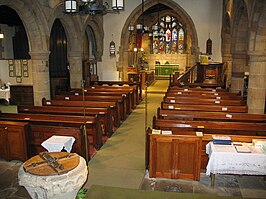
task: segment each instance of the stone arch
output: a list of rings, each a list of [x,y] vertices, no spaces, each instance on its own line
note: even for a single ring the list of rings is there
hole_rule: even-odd
[[[234,10],[232,18],[232,31],[231,38],[232,44],[231,42],[232,64],[232,69],[231,88],[232,92],[238,93],[239,92],[243,93],[244,85],[244,72],[249,71],[247,59],[248,41],[249,33],[248,35],[249,30],[248,17],[248,11],[245,2],[242,0],[238,1],[235,1]]]
[[[48,44],[46,34],[48,31],[48,27],[45,18],[45,16],[37,1],[33,0],[12,0],[14,1],[7,0],[3,0],[2,2],[1,0],[1,5],[5,5],[15,10],[21,19],[25,28],[29,43],[30,52],[39,52],[48,50],[47,45]],[[32,11],[35,10],[35,12]]]
[[[184,25],[186,26],[187,33],[189,40],[190,38],[191,45],[191,49],[188,49],[190,54],[190,63],[194,63],[199,60],[198,59],[199,52],[198,47],[198,39],[196,29],[194,24],[191,18],[184,9],[175,2],[171,0],[163,0],[165,1],[160,1],[160,4],[167,6],[173,10],[179,17],[180,15],[180,22]],[[142,13],[142,6],[141,4],[135,8],[129,16],[126,21],[122,30],[121,35],[121,42],[120,40],[121,45],[119,51],[120,55],[119,58],[118,70],[120,73],[120,77],[123,79],[127,79],[126,75],[127,73],[127,67],[129,62],[128,57],[128,44],[129,39],[128,26],[132,24],[135,24]],[[155,5],[159,2],[152,0],[146,0],[144,3],[144,12],[148,9]]]
[[[87,26],[90,26],[92,30],[94,33],[96,43],[96,47],[97,51],[95,55],[96,55],[96,60],[98,61],[102,61],[103,49],[103,44],[104,32],[102,24],[101,24],[98,22],[102,20],[98,17],[100,16],[89,16],[85,22],[85,30]],[[96,33],[98,34],[95,34]]]

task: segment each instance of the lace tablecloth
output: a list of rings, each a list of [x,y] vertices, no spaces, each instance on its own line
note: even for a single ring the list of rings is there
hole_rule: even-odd
[[[215,174],[223,174],[256,175],[266,175],[266,154],[257,151],[253,151],[250,153],[238,153],[233,145],[216,145],[211,142],[206,145],[206,152],[209,156],[209,161],[207,167],[206,175]]]

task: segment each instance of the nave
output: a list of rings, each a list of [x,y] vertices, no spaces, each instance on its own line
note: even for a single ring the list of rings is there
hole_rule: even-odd
[[[96,185],[113,187],[150,190],[164,192],[174,192],[200,194],[212,194],[220,196],[236,196],[246,198],[265,198],[266,194],[266,185],[262,177],[241,176],[243,177],[229,175],[217,176],[216,186],[212,189],[210,178],[205,175],[205,173],[201,173],[201,179],[199,182],[187,180],[154,179],[148,178],[145,169],[145,100],[143,100],[116,131],[90,161],[88,165],[89,169],[88,181],[83,188],[90,190],[92,185]],[[24,188],[18,186],[17,177],[17,171],[22,162],[14,161],[8,162],[1,160],[0,165],[1,170],[0,187],[0,198],[19,198],[23,199],[30,198]],[[156,113],[157,109],[168,86],[168,80],[157,80],[152,86],[148,87],[147,110],[147,126],[152,126],[152,118]],[[8,107],[1,107],[1,111],[5,108],[6,112]]]

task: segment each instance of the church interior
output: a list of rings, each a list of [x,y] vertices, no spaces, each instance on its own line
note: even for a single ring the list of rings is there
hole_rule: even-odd
[[[261,0],[71,0],[0,0],[0,198],[12,198],[21,199],[36,198],[75,199],[90,198],[100,199],[145,198],[266,198],[266,1]]]

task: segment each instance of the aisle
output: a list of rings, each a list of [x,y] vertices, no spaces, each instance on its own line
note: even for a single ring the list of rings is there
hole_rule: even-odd
[[[140,186],[145,174],[145,100],[143,100],[129,116],[112,136],[97,153],[88,164],[89,168],[88,182],[83,187],[88,189],[92,184],[117,187],[138,189]],[[148,126],[151,126],[152,118],[160,104],[162,100],[163,94],[166,90],[169,82],[165,80],[158,80],[153,85],[148,88],[147,115]],[[158,93],[155,91],[161,91]]]

